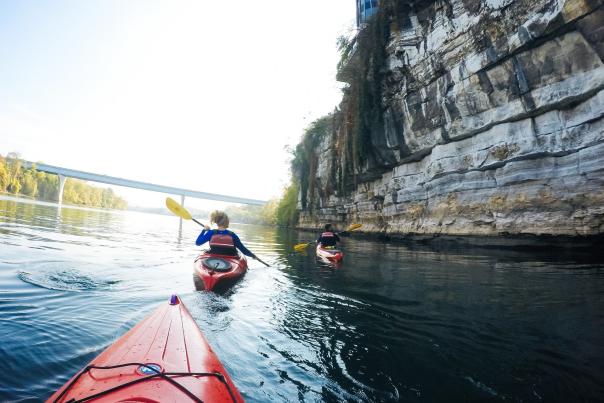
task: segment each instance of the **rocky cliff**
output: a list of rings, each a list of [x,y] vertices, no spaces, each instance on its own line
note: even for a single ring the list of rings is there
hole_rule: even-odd
[[[322,136],[311,145],[309,162],[299,174],[302,185],[300,226],[313,229],[325,222],[341,223],[362,222],[366,231],[395,234],[497,235],[514,234],[591,235],[604,233],[604,8],[602,0],[484,0],[400,1],[384,1],[380,14],[357,35],[340,67],[339,79],[348,83],[342,102]]]

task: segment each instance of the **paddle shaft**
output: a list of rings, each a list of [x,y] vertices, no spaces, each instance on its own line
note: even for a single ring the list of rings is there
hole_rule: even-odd
[[[205,228],[205,225],[194,218],[191,218],[192,220],[201,226]]]
[[[259,258],[254,255],[253,258],[258,261],[265,265],[265,266],[270,267],[269,264],[266,263]]]

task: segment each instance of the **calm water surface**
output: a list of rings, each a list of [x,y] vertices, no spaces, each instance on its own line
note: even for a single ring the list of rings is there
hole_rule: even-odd
[[[336,269],[317,262],[313,255],[291,254],[292,244],[309,239],[309,234],[250,226],[233,226],[247,246],[272,265],[269,269],[253,261],[245,278],[223,295],[195,291],[191,265],[199,249],[193,245],[199,228],[187,221],[180,232],[177,218],[137,213],[102,212],[11,200],[0,198],[0,401],[38,401],[46,398],[106,347],[175,292],[179,293],[247,401],[407,401],[412,402],[477,401],[603,401],[604,393],[604,264],[498,251],[441,251],[346,238],[344,265]]]

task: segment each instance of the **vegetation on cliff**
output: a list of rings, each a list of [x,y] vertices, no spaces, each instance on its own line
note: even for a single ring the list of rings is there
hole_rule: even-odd
[[[322,190],[329,194],[335,193],[344,194],[357,182],[357,176],[362,165],[367,164],[371,156],[371,132],[383,128],[383,117],[381,99],[382,68],[385,62],[385,47],[390,33],[389,20],[396,2],[386,1],[383,8],[352,41],[343,36],[337,39],[337,47],[342,55],[337,67],[339,77],[346,69],[348,85],[343,89],[344,96],[339,108],[311,123],[305,131],[301,140],[292,151],[293,157],[291,162],[292,184],[285,193],[279,204],[287,219],[282,220],[293,226],[298,223],[298,199],[290,195],[295,187],[299,192],[301,210],[313,210],[318,190]],[[317,184],[317,173],[321,157],[315,152],[326,139],[332,142],[322,147],[333,154],[329,160],[338,162],[326,167],[328,174],[323,176],[326,183]]]
[[[292,180],[299,188],[303,210],[307,208],[307,200],[312,200],[316,189],[316,174],[318,167],[319,157],[316,153],[316,149],[324,139],[332,135],[334,127],[335,114],[329,114],[312,122],[305,131],[300,142],[292,151],[293,157],[291,163]],[[324,185],[330,186],[335,180],[335,173],[330,178],[332,183]]]
[[[400,11],[396,1],[381,1],[380,11],[367,22],[354,38],[339,37],[337,42],[341,57],[337,67],[337,78],[348,84],[343,90],[344,95],[340,107],[340,124],[337,129],[338,157],[340,164],[338,168],[339,190],[344,192],[352,186],[357,184],[357,175],[362,171],[362,167],[373,163],[372,159],[375,148],[371,143],[372,133],[384,131],[384,108],[382,104],[383,90],[385,76],[386,50],[392,26],[397,24],[397,17]]]
[[[275,215],[276,219],[276,223],[282,226],[293,227],[297,225],[299,216],[299,213],[297,208],[299,187],[296,182],[292,182],[289,186],[285,188],[282,198],[278,202]]]
[[[292,181],[299,186],[300,196],[300,207],[304,210],[312,211],[319,191],[325,192],[321,197],[331,194],[344,195],[356,186],[363,168],[374,163],[373,155],[375,148],[371,143],[372,132],[383,130],[384,122],[382,100],[382,89],[386,59],[386,45],[390,35],[391,24],[397,22],[395,17],[399,12],[395,1],[384,1],[381,9],[353,39],[342,36],[337,39],[337,47],[340,52],[341,58],[337,66],[339,79],[347,83],[340,106],[332,113],[318,119],[309,125],[300,142],[293,150],[292,169]],[[317,171],[321,161],[330,161],[329,166],[323,167],[321,176],[326,183],[317,184]],[[317,156],[317,149],[325,150],[333,155]]]
[[[59,180],[56,175],[44,173],[36,170],[35,166],[25,170],[17,153],[8,153],[6,157],[0,156],[0,192],[15,194],[47,201],[58,201]],[[125,209],[127,205],[126,201],[118,196],[109,188],[100,188],[89,185],[84,181],[68,178],[65,183],[63,194],[63,202],[70,204],[104,208]]]

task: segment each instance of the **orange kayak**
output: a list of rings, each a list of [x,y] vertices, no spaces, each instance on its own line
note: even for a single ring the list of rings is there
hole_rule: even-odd
[[[325,259],[331,262],[337,263],[342,261],[343,257],[343,252],[340,250],[335,249],[325,248],[319,244],[316,249],[316,255],[321,258]]]
[[[196,258],[194,265],[194,269],[196,274],[203,283],[203,289],[208,290],[227,287],[243,276],[247,270],[247,260],[244,255],[232,256],[216,254],[205,252]]]
[[[216,355],[212,350],[186,308],[177,296],[173,295],[169,303],[164,304],[144,319],[104,351],[49,398],[46,402],[78,402],[82,401],[101,402],[244,402],[242,397]]]

